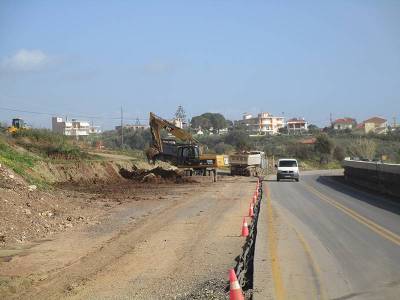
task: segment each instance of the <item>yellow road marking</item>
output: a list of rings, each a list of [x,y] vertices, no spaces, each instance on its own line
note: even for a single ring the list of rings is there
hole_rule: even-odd
[[[321,278],[320,274],[321,274],[320,270],[317,264],[314,259],[313,259],[311,250],[303,235],[292,226],[292,227],[299,239],[305,251],[309,261],[310,261],[311,267],[313,269],[313,273],[317,276],[316,281],[318,282],[314,283],[319,286],[315,287],[317,290],[316,292],[319,297],[319,299],[328,299],[325,292],[325,289],[322,282],[321,283]]]
[[[277,243],[276,234],[273,221],[273,214],[270,195],[269,188],[266,188],[267,200],[268,224],[268,233],[269,249],[272,268],[272,275],[274,284],[276,299],[281,300],[286,299],[285,292],[283,285],[282,278],[277,251]]]
[[[377,224],[371,220],[359,214],[353,210],[343,205],[332,198],[323,194],[308,184],[303,182],[304,186],[311,192],[317,196],[322,200],[335,207],[354,219],[360,223],[364,225],[382,237],[387,239],[400,246],[400,236],[385,228]]]

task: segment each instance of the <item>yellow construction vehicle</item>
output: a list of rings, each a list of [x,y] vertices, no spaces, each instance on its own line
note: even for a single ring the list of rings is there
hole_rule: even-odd
[[[167,161],[175,165],[180,168],[191,169],[195,171],[200,171],[204,174],[208,171],[216,172],[216,168],[227,165],[223,155],[207,154],[202,154],[202,150],[197,140],[188,132],[176,126],[171,122],[157,116],[151,112],[149,121],[152,137],[152,144],[145,154],[150,162],[154,162],[157,160]],[[169,138],[165,139],[161,139],[161,129],[163,129],[184,143],[180,143],[174,139]]]
[[[7,130],[8,133],[13,134],[21,130],[27,129],[28,127],[24,121],[23,119],[19,118],[15,118],[13,119],[12,120],[12,126],[8,127]]]

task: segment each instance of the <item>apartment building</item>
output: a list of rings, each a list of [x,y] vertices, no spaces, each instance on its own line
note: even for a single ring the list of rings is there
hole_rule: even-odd
[[[64,135],[78,137],[76,138],[87,136],[90,134],[98,134],[102,132],[99,126],[93,126],[87,121],[80,121],[75,119],[71,119],[71,121],[63,120],[63,117],[52,117],[52,131]]]
[[[274,116],[267,112],[262,112],[255,116],[251,114],[245,113],[243,116],[242,120],[237,121],[237,123],[245,126],[251,134],[264,135],[273,135],[278,133],[280,128],[283,128],[285,125],[284,121],[284,117],[280,117]]]
[[[303,118],[292,118],[287,121],[286,125],[288,133],[293,134],[301,133],[309,131],[308,130],[308,122]]]

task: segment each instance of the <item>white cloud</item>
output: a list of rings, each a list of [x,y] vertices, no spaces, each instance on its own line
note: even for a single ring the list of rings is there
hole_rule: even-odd
[[[7,71],[20,72],[24,72],[35,71],[40,70],[49,65],[53,61],[50,57],[41,50],[34,50],[20,49],[14,54],[10,56],[3,58],[0,64],[0,69]]]

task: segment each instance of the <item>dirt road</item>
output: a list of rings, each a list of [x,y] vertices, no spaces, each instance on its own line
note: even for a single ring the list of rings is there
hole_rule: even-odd
[[[217,183],[206,182],[194,184],[162,184],[150,186],[144,192],[145,197],[128,197],[130,187],[133,194],[135,186],[124,185],[118,190],[103,185],[102,192],[105,198],[109,192],[114,198],[119,192],[126,197],[118,197],[121,204],[110,210],[94,224],[79,227],[67,232],[60,233],[48,240],[34,243],[7,262],[0,262],[0,296],[21,299],[156,299],[226,299],[226,291],[227,269],[235,266],[235,258],[241,253],[244,240],[240,236],[241,217],[247,213],[247,206],[255,185],[255,179],[235,177],[224,177]],[[93,186],[93,191],[86,187],[85,193],[100,193]]]

